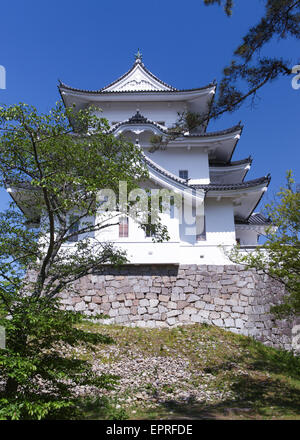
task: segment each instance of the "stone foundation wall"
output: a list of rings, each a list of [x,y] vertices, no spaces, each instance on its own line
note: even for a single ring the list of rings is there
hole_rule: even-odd
[[[103,313],[111,317],[102,322],[145,327],[172,327],[178,325],[197,323],[206,323],[213,324],[231,331],[256,338],[266,344],[291,350],[294,337],[292,333],[293,324],[287,320],[275,320],[269,312],[271,305],[276,304],[282,299],[283,288],[266,275],[234,265],[221,266],[189,265],[174,266],[170,265],[145,265],[135,266],[129,265],[116,269],[108,266],[102,273],[85,276],[74,285],[74,291],[61,294],[65,309],[83,311],[88,315]]]

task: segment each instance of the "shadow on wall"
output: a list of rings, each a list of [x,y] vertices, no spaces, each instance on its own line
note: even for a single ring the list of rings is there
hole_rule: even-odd
[[[177,277],[178,273],[179,265],[148,265],[142,264],[144,265],[131,265],[113,266],[109,266],[105,267],[99,271],[94,272],[93,274],[98,275],[111,275],[120,276],[124,275],[129,276],[173,276]]]

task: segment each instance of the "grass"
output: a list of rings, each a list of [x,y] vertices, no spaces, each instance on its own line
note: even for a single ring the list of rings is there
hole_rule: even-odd
[[[131,359],[152,359],[181,360],[187,364],[186,376],[180,380],[158,384],[153,380],[147,380],[147,374],[142,387],[128,386],[124,391],[98,398],[91,398],[81,402],[84,418],[91,419],[236,419],[300,419],[300,358],[288,352],[268,347],[252,339],[226,331],[214,326],[196,324],[172,329],[151,329],[131,328],[112,325],[103,325],[86,322],[81,326],[85,331],[98,332],[113,338],[115,342],[109,356],[104,356],[108,347],[104,343],[97,346],[94,353],[84,352],[78,355],[105,364],[107,370],[116,363],[123,362],[125,366]],[[199,402],[191,396],[185,401],[172,395],[176,392],[185,394],[186,390],[204,390],[210,397]],[[143,366],[138,374],[143,374]]]

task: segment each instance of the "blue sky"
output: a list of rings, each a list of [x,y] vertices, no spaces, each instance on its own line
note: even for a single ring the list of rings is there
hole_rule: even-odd
[[[75,87],[90,89],[101,88],[117,78],[131,67],[137,48],[141,49],[146,67],[163,80],[177,88],[192,88],[205,85],[214,79],[220,81],[222,74],[222,68],[230,61],[232,53],[249,27],[257,22],[263,9],[263,2],[259,0],[238,1],[232,18],[226,17],[222,9],[216,6],[204,7],[201,0],[190,0],[185,2],[174,0],[144,2],[136,0],[114,1],[88,0],[84,1],[59,0],[13,0],[0,3],[0,64],[5,67],[7,74],[7,90],[0,90],[0,103],[13,104],[21,101],[34,105],[42,112],[47,111],[60,99],[57,88],[58,78]],[[231,127],[241,120],[244,125],[242,137],[236,149],[233,161],[253,155],[254,161],[246,179],[256,178],[271,172],[272,180],[264,202],[268,201],[285,181],[286,170],[293,169],[296,180],[300,183],[299,166],[299,130],[300,89],[295,91],[291,86],[291,78],[285,77],[266,86],[259,94],[260,98],[253,109],[247,102],[240,110],[210,123],[209,131]],[[282,42],[274,41],[268,45],[268,51],[275,56],[279,54],[299,65],[300,57],[299,42],[290,39]],[[9,199],[4,190],[0,190],[0,210],[5,207]]]

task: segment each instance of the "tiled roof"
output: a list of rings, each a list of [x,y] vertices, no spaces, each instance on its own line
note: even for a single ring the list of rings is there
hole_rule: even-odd
[[[271,225],[272,223],[270,218],[266,218],[263,214],[259,213],[254,213],[247,219],[249,220],[245,220],[237,218],[236,217],[235,222],[236,224],[251,225],[259,225],[257,226]]]
[[[145,162],[157,171],[169,178],[175,181],[185,185],[189,188],[194,189],[202,189],[206,191],[234,190],[245,189],[257,186],[263,184],[269,185],[271,179],[270,175],[255,179],[244,182],[233,184],[212,184],[214,183],[206,184],[200,184],[188,185],[188,180],[182,179],[160,166],[150,159],[145,155],[144,156]]]
[[[102,89],[96,90],[88,90],[77,88],[72,87],[67,85],[61,81],[59,79],[59,84],[58,88],[61,89],[61,88],[66,89],[72,91],[90,94],[101,94],[99,95],[108,94],[124,94],[131,93],[129,94],[140,93],[152,93],[156,94],[165,93],[165,94],[169,93],[174,94],[184,92],[190,92],[204,90],[211,87],[215,86],[215,83],[210,83],[207,85],[202,87],[189,89],[183,89],[161,90],[141,90],[135,91],[137,90],[127,91],[106,91]]]
[[[155,126],[161,130],[167,132],[172,133],[172,128],[168,129],[167,127],[163,127],[159,124],[153,121],[148,119],[142,115],[137,111],[135,115],[128,119],[118,123],[113,126],[110,131],[113,132],[118,128],[123,125],[132,124],[130,125],[150,124]],[[238,124],[235,126],[228,129],[216,131],[217,132],[211,132],[207,133],[207,132],[200,134],[178,135],[178,137],[193,137],[202,138],[218,136],[224,135],[228,134],[233,133],[239,130],[242,130],[242,126]],[[237,162],[234,164],[237,164],[238,160]]]
[[[245,189],[248,188],[254,187],[263,184],[269,185],[271,179],[270,175],[268,175],[263,177],[251,180],[244,182],[232,184],[200,184],[190,185],[190,187],[197,189],[203,189],[209,191],[231,190]]]
[[[183,136],[186,137],[200,137],[198,138],[205,137],[211,137],[224,135],[228,134],[233,133],[239,130],[241,131],[243,130],[243,126],[239,124],[227,129],[215,131],[215,132],[195,133],[190,133],[186,135]]]
[[[210,161],[209,164],[210,167],[227,167],[240,165],[245,164],[251,164],[253,160],[251,156],[248,156],[250,157],[241,160],[233,161],[227,163],[223,162],[218,162]]]
[[[143,153],[146,164],[157,171],[161,174],[177,182],[187,186],[188,189],[187,180],[185,179],[183,179],[170,172],[164,168],[160,166],[149,158]]]
[[[142,115],[141,115],[139,111],[137,111],[135,115],[134,115],[130,118],[124,121],[118,123],[111,127],[110,133],[111,132],[113,132],[121,126],[130,124],[131,125],[141,125],[148,124],[153,125],[162,131],[167,131],[167,127],[163,127],[159,124],[153,121],[148,119]]]
[[[142,152],[144,160],[147,165],[161,174],[178,183],[186,187],[186,189],[203,189],[206,193],[209,191],[218,191],[235,190],[251,188],[262,184],[269,185],[271,179],[270,175],[249,181],[236,184],[204,184],[188,185],[188,181],[177,176],[160,166],[149,158]],[[248,225],[270,225],[271,223],[270,219],[266,219],[263,215],[259,213],[251,214],[247,219],[235,219],[235,224]],[[6,188],[13,187],[33,190],[38,192],[40,189],[31,185],[29,181],[19,182],[16,183],[7,181],[5,184]],[[260,199],[256,205],[259,203]]]

